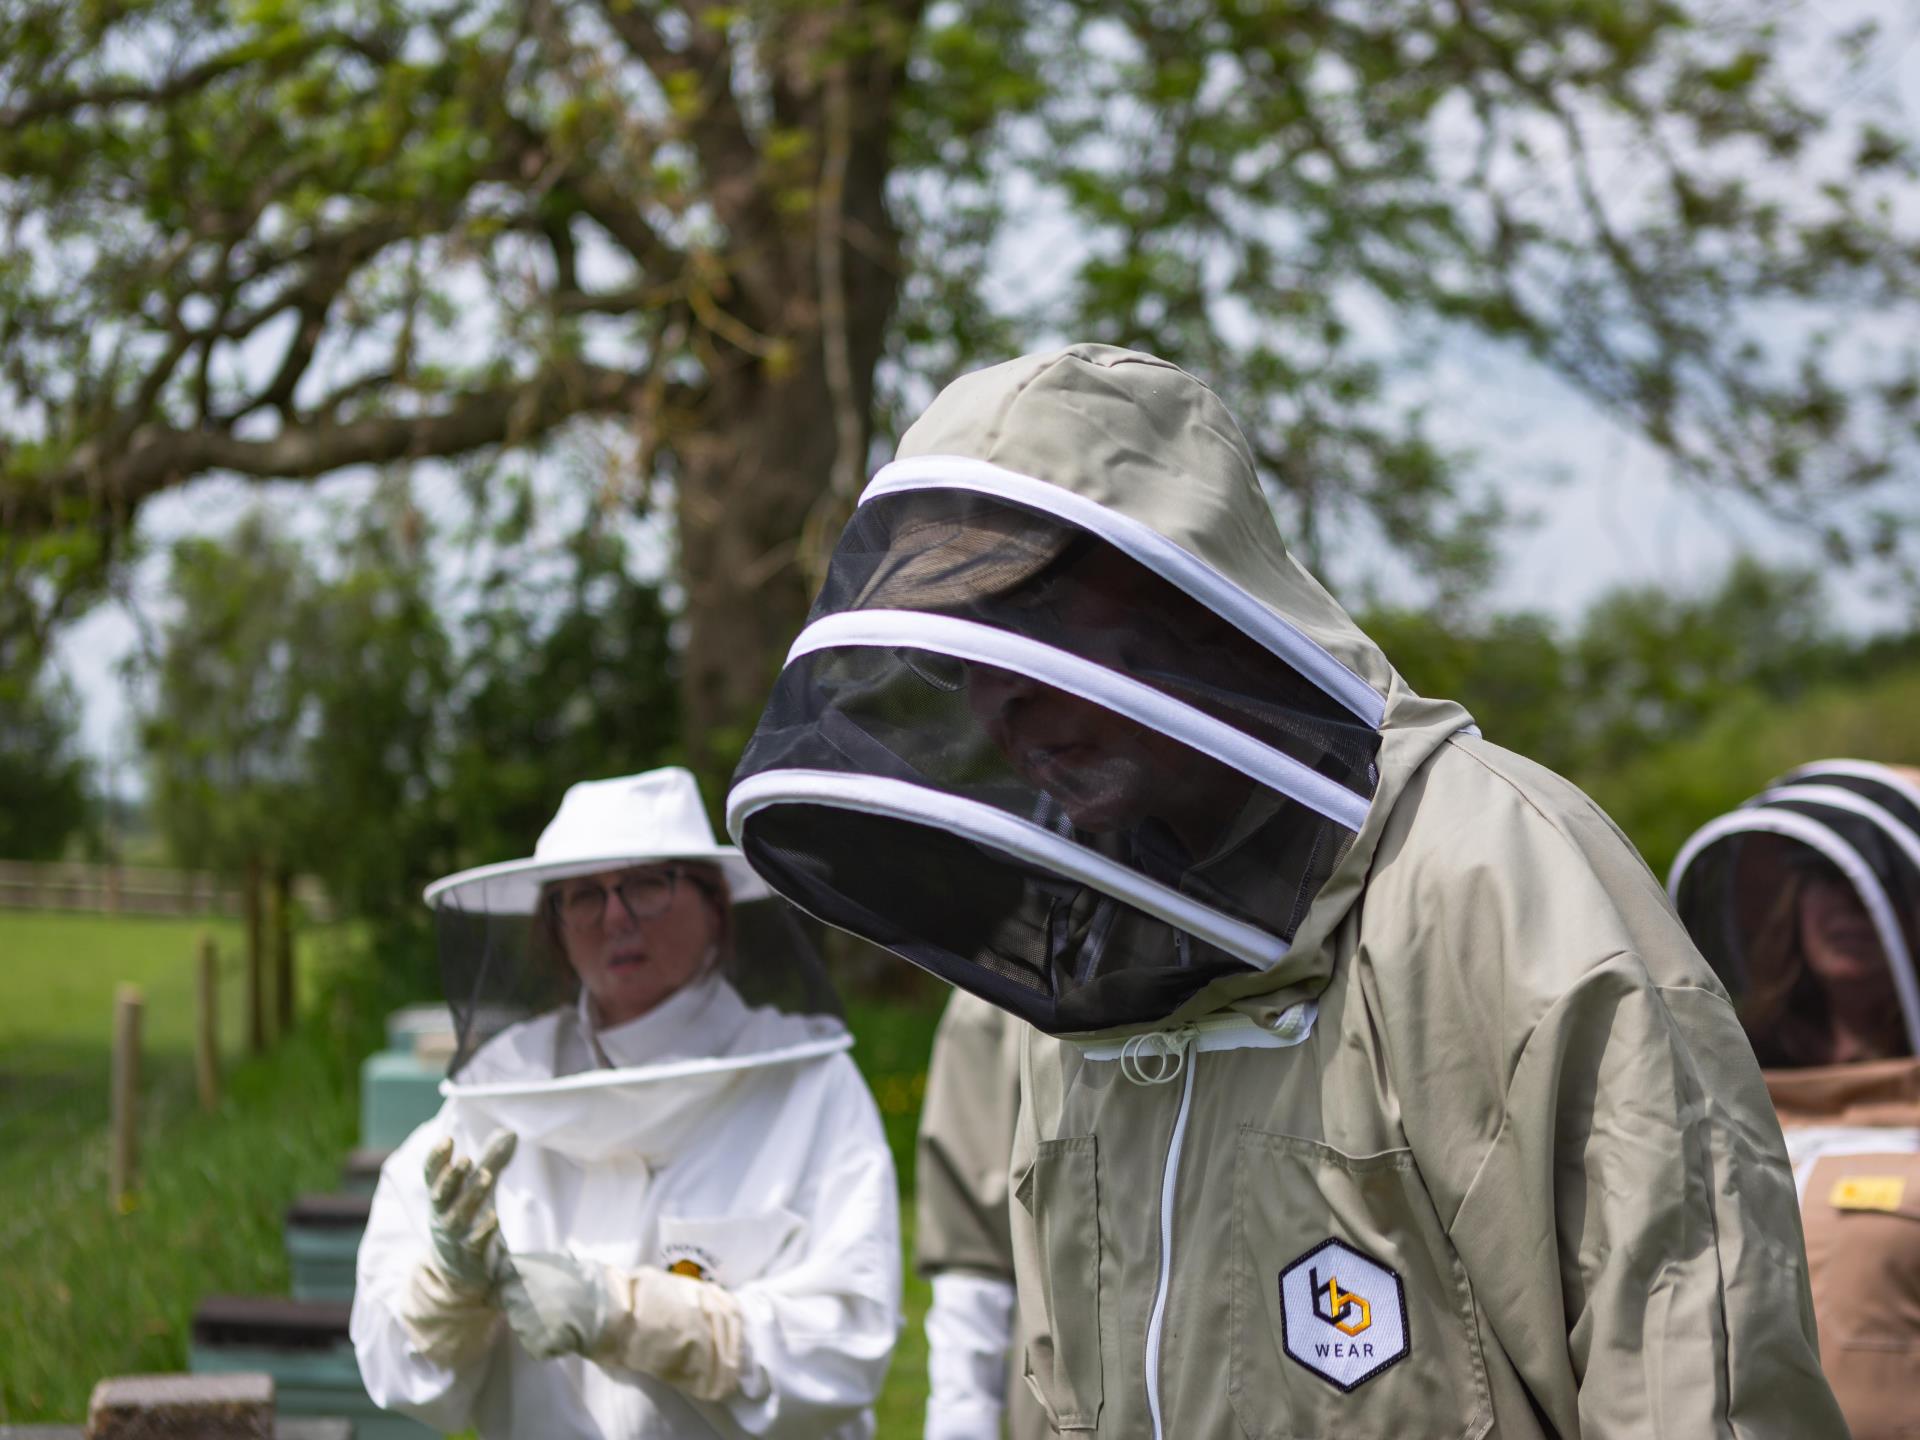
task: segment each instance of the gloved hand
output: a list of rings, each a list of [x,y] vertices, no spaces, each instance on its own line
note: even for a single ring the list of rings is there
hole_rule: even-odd
[[[514,1152],[516,1136],[502,1129],[489,1138],[477,1167],[455,1157],[451,1139],[442,1139],[428,1154],[424,1169],[429,1195],[429,1231],[432,1254],[415,1267],[402,1294],[397,1316],[423,1357],[455,1369],[485,1350],[497,1318],[493,1304],[496,1276],[503,1254],[497,1239],[497,1217],[488,1204],[500,1171]]]
[[[697,1400],[718,1401],[737,1391],[745,1361],[741,1309],[733,1296],[719,1285],[672,1274],[652,1266],[623,1271],[565,1253],[509,1256],[502,1261],[498,1300],[521,1346],[540,1359],[575,1353],[607,1366],[648,1374],[684,1389]]]
[[[524,1349],[535,1358],[548,1359],[567,1354],[591,1356],[600,1343],[614,1314],[614,1303],[606,1267],[568,1254],[514,1255],[504,1262],[499,1294],[500,1307]]]
[[[443,1138],[427,1155],[424,1172],[430,1199],[429,1228],[436,1266],[454,1288],[482,1299],[493,1290],[498,1256],[496,1214],[489,1204],[497,1179],[517,1147],[517,1135],[500,1128],[488,1138],[477,1165],[455,1156],[452,1138]]]

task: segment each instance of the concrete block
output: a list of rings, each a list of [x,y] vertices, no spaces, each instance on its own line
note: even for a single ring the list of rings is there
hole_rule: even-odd
[[[275,1390],[273,1378],[265,1373],[244,1372],[218,1375],[189,1374],[116,1377],[98,1382],[90,1399],[86,1434],[89,1440],[256,1440],[274,1440]]]

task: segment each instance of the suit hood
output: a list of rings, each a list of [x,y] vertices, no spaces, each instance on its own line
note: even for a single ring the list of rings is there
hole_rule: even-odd
[[[1333,964],[1327,940],[1358,897],[1380,834],[1408,777],[1471,717],[1457,704],[1418,697],[1329,593],[1288,553],[1238,425],[1208,386],[1161,358],[1101,345],[1076,345],[967,374],[941,392],[867,490],[734,785],[728,822],[751,864],[804,908],[876,940],[1058,1035],[1115,1035],[1238,1007],[1264,1017],[1325,987]],[[886,905],[848,875],[858,848],[819,838],[838,812],[867,842],[926,847],[923,871],[888,861],[888,888],[925,891],[921,906]],[[1116,795],[1126,747],[1171,758],[1130,811]],[[982,905],[1025,917],[1004,927],[953,922],[969,908],[951,886],[971,884]],[[1113,979],[1114,1004],[1077,1009],[1060,998],[1077,977],[1091,987]],[[893,784],[919,788],[920,820],[880,818],[906,794]],[[1099,705],[1083,740],[1050,716]],[[1028,1005],[1029,980],[1053,998]],[[974,856],[1002,856],[997,873]]]

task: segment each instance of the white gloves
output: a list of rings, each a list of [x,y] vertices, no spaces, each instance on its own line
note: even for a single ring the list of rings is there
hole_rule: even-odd
[[[442,1139],[428,1154],[423,1171],[429,1193],[429,1228],[432,1256],[414,1269],[396,1316],[425,1358],[455,1369],[485,1348],[495,1321],[493,1299],[502,1253],[497,1240],[497,1219],[489,1203],[499,1173],[513,1154],[517,1142],[513,1132],[498,1130],[489,1138],[477,1166],[455,1156],[451,1139]]]
[[[696,1399],[718,1402],[737,1391],[744,1362],[743,1327],[738,1301],[720,1286],[648,1267],[622,1271],[564,1253],[509,1256],[503,1261],[498,1300],[515,1334],[528,1353],[544,1359],[571,1352],[612,1367],[648,1374],[681,1388]]]

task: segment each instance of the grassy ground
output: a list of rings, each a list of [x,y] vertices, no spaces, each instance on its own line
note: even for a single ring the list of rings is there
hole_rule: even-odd
[[[197,1110],[192,1075],[194,958],[201,924],[169,920],[0,914],[0,1176],[0,1421],[71,1420],[82,1416],[93,1382],[103,1375],[184,1368],[190,1311],[201,1294],[222,1291],[284,1292],[288,1277],[279,1232],[284,1206],[300,1190],[331,1188],[357,1123],[350,1060],[327,1027],[311,1025],[260,1059],[242,1060],[242,1000],[232,958],[223,966],[221,1034],[226,1082],[221,1107],[211,1114]],[[121,1214],[108,1202],[105,1128],[113,994],[125,981],[141,984],[146,996],[141,1185],[134,1207]],[[232,926],[213,926],[222,954],[238,958],[239,938]],[[326,945],[303,946],[302,965],[311,974],[327,961]]]
[[[158,1117],[174,1113],[193,1100],[194,967],[200,935],[211,934],[220,955],[220,1041],[224,1062],[230,1066],[241,1054],[245,1034],[240,931],[233,923],[55,914],[0,913],[0,950],[9,962],[0,974],[0,1190],[21,1178],[66,1170],[72,1141],[102,1127],[108,1114],[109,1056],[115,991],[121,983],[134,983],[143,991],[143,1092]]]
[[[921,1434],[926,1398],[926,1351],[923,1322],[930,1299],[929,1286],[912,1271],[913,1146],[934,1027],[938,1017],[937,1001],[911,1004],[852,1004],[847,1017],[856,1039],[853,1055],[875,1092],[892,1150],[902,1190],[902,1222],[906,1256],[905,1328],[895,1351],[886,1386],[876,1408],[877,1433],[884,1440]]]
[[[212,927],[226,961],[221,1021],[227,1084],[220,1110],[203,1115],[193,1102],[192,977],[199,922],[0,914],[0,1173],[0,1424],[77,1420],[95,1381],[104,1375],[184,1369],[191,1309],[207,1293],[285,1293],[288,1279],[281,1232],[283,1210],[296,1193],[335,1187],[341,1158],[357,1139],[357,1064],[380,1040],[375,1016],[308,1013],[296,1034],[258,1059],[243,1060],[237,933],[230,925]],[[919,1002],[852,1006],[857,1058],[879,1100],[906,1198],[911,1196],[913,1139],[937,1003]],[[143,1183],[134,1209],[117,1214],[107,1198],[105,1125],[113,993],[129,980],[147,993]],[[918,1435],[925,1398],[924,1283],[908,1275],[907,1322],[877,1414],[882,1438]],[[344,940],[323,938],[301,948],[302,982],[311,997],[322,972],[341,962]]]

